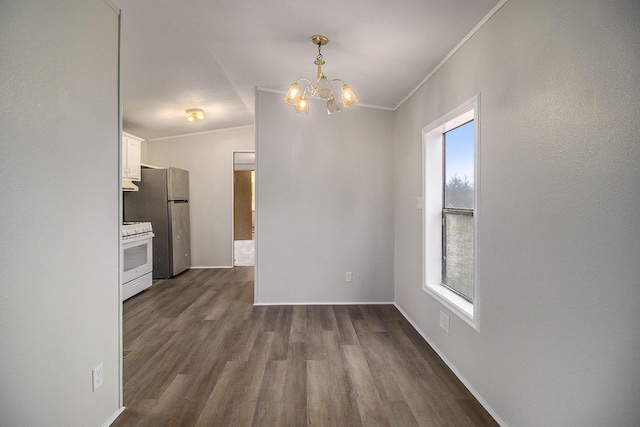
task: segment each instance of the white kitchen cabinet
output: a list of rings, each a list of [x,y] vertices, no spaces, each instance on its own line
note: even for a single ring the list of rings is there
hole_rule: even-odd
[[[122,133],[122,178],[128,179],[132,181],[140,181],[141,177],[141,147],[142,139],[136,137],[125,133]]]

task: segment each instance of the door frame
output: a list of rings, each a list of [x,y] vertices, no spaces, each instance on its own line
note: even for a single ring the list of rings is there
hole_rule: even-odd
[[[256,149],[252,150],[233,150],[231,154],[231,223],[231,248],[232,260],[231,264],[232,268],[235,267],[235,175],[234,177],[235,169],[235,158],[236,153],[253,153],[255,157]],[[257,238],[257,231],[254,236],[254,245]],[[256,163],[254,158],[254,166],[253,170],[256,171]],[[254,258],[255,256],[255,248],[254,250]],[[255,257],[254,259],[254,267],[255,265]],[[254,195],[254,201],[255,199],[255,193]]]

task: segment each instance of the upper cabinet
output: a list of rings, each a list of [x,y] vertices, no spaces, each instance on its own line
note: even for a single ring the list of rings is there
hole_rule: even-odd
[[[140,181],[141,177],[141,147],[142,139],[136,137],[125,133],[122,133],[122,178],[128,179],[132,181]]]

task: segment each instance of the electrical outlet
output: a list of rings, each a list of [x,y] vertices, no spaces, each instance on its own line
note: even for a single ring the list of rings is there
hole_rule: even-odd
[[[351,272],[346,272],[345,278],[345,282],[350,283],[353,281],[353,273]]]
[[[93,391],[94,391],[103,384],[104,379],[103,374],[103,364],[100,364],[100,365],[93,369],[92,371],[93,387]]]
[[[440,311],[440,321],[439,323],[441,328],[448,334],[449,334],[449,316],[442,311]]]

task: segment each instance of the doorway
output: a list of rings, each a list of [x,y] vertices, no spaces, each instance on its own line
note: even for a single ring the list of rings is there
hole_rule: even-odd
[[[233,191],[234,197],[233,208],[234,257],[234,266],[254,266],[255,250],[255,152],[234,152],[234,168]]]

